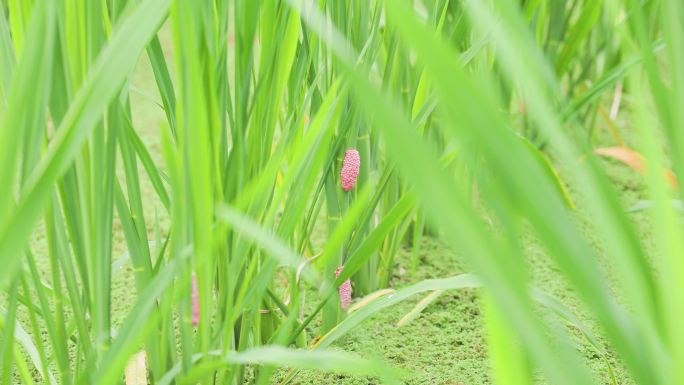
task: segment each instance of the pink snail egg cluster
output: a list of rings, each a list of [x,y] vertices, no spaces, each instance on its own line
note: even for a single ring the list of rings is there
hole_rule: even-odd
[[[360,157],[359,152],[355,149],[348,149],[345,153],[341,170],[340,174],[341,180],[341,184],[344,191],[350,191],[356,184],[359,173],[360,167]]]
[[[198,285],[197,278],[195,272],[192,275],[192,292],[191,296],[192,306],[192,325],[196,327],[199,323],[200,314],[199,295]]]
[[[340,303],[342,309],[347,309],[351,302],[352,288],[350,279],[347,279],[339,286],[338,291]],[[343,270],[345,266],[340,266],[336,269],[335,274],[336,278],[339,277]]]

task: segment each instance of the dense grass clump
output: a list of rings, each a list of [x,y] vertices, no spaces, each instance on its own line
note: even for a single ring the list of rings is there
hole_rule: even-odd
[[[684,384],[684,248],[679,181],[684,171],[684,4],[679,0],[476,1],[472,0],[210,0],[0,0],[0,182],[0,345],[0,383],[97,384],[218,384],[316,382],[559,384]],[[370,338],[357,328],[368,320],[372,334]],[[458,369],[456,378],[442,369],[448,364]]]

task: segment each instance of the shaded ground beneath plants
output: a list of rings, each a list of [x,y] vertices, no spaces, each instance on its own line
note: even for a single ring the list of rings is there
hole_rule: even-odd
[[[418,318],[400,327],[395,324],[425,295],[418,295],[414,298],[384,310],[366,321],[332,346],[338,349],[353,352],[365,357],[374,357],[407,372],[405,384],[466,385],[491,384],[487,355],[486,338],[477,289],[447,291],[424,310]],[[408,250],[402,250],[397,257],[395,274],[390,285],[395,288],[404,287],[423,279],[449,277],[463,272],[463,267],[457,260],[454,253],[440,241],[427,238],[423,243],[420,266],[415,273],[408,272],[411,260]],[[377,379],[366,377],[350,377],[344,375],[307,370],[300,372],[291,383],[303,385],[334,384],[378,384]],[[573,335],[586,362],[604,383],[609,384],[607,365],[575,330],[567,328]],[[558,283],[559,278],[551,267],[539,262],[535,268],[538,272],[546,271],[539,281],[546,282],[549,292],[565,293]],[[628,383],[615,360],[610,361],[616,370],[619,384]],[[574,309],[576,301],[568,292],[561,296],[565,304]],[[272,383],[278,383],[286,371],[282,370]],[[546,384],[542,376],[537,376],[540,384]]]

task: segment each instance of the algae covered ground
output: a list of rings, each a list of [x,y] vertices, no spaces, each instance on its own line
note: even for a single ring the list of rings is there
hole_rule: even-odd
[[[475,288],[443,293],[435,302],[425,309],[420,317],[400,327],[395,324],[423,297],[420,296],[384,310],[365,322],[336,344],[338,348],[381,359],[408,372],[407,383],[416,384],[484,384],[489,383],[485,344],[478,296]],[[464,270],[456,260],[452,251],[440,242],[433,239],[426,239],[422,245],[419,267],[415,273],[410,273],[411,257],[407,249],[402,250],[398,255],[391,284],[392,288],[400,288],[423,279],[441,278],[458,274]],[[371,378],[356,378],[310,371],[303,371],[294,379],[293,384],[366,384],[378,382]]]

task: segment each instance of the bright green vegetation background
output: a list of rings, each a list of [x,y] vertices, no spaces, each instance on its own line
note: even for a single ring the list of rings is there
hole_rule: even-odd
[[[409,370],[413,373],[407,380],[412,384],[490,384],[483,327],[476,290],[468,289],[460,291],[452,291],[442,295],[439,300],[424,311],[421,317],[400,328],[395,326],[396,322],[418,302],[420,296],[392,307],[369,319],[335,346],[341,349],[356,352],[366,357],[379,357],[394,366]],[[400,288],[423,279],[448,277],[463,272],[463,267],[448,246],[436,239],[425,238],[421,247],[420,264],[415,274],[410,273],[411,260],[411,247],[402,247],[398,255],[391,287]],[[132,94],[134,119],[136,127],[154,157],[159,159],[160,143],[156,131],[164,119],[163,111],[158,106],[159,97],[147,58],[142,57],[131,80],[137,92]],[[115,306],[114,319],[120,322],[133,304],[134,292],[132,268],[128,262],[114,281],[112,296]],[[294,379],[293,384],[360,384],[377,383],[377,379],[370,377],[356,377],[333,374],[325,374],[306,369]],[[156,210],[163,210],[148,180],[143,179],[143,190],[147,217],[153,218]],[[313,241],[317,247],[322,247],[326,238],[325,229],[321,219]],[[543,274],[547,283],[558,285],[557,276],[545,268]],[[164,28],[161,38],[164,48],[169,51],[168,30]],[[320,321],[308,329],[311,338],[319,333]],[[120,254],[125,252],[125,243],[120,239],[114,246]],[[557,294],[568,294],[564,289],[558,288]],[[315,290],[309,290],[308,295],[316,296]],[[165,218],[159,218],[163,224]]]
[[[372,317],[336,344],[336,348],[357,353],[365,357],[378,357],[394,367],[408,370],[412,374],[406,379],[408,384],[465,385],[492,384],[487,354],[486,333],[483,323],[480,300],[476,289],[448,291],[423,311],[421,316],[400,328],[395,325],[423,296],[418,296],[387,309]],[[425,237],[420,248],[419,267],[415,273],[411,272],[412,257],[410,245],[404,245],[398,253],[390,287],[398,289],[425,279],[449,277],[466,271],[457,252],[435,237]],[[134,123],[152,156],[160,161],[160,146],[157,128],[164,120],[163,110],[159,106],[159,99],[147,58],[142,57],[131,80],[137,92],[132,93]],[[525,242],[537,287],[541,287],[576,311],[580,309],[578,300],[554,266],[550,264],[542,247],[529,236]],[[644,178],[622,164],[607,159],[602,165],[619,191],[622,204],[629,208],[644,198]],[[132,269],[128,263],[115,280],[112,294],[115,306],[114,320],[119,322],[132,307],[134,295]],[[378,380],[372,377],[357,377],[338,374],[327,374],[312,370],[304,370],[293,380],[293,384],[311,385],[328,384],[377,384]],[[607,382],[609,378],[605,363],[576,331],[570,327],[575,334],[575,340],[587,363],[598,377]],[[163,209],[148,180],[142,179],[146,215],[152,218]],[[642,235],[643,241],[651,242],[649,226],[644,212],[635,212],[632,216]],[[327,237],[321,217],[319,222],[312,241],[317,248],[322,248]],[[613,145],[607,126],[599,124],[596,145]],[[618,384],[631,384],[614,356],[610,361],[615,368]],[[619,121],[621,134],[629,141],[631,136],[629,122]],[[170,52],[168,30],[164,29],[160,36],[165,50]],[[308,328],[309,338],[315,337],[320,331],[320,320]],[[125,245],[121,239],[115,243],[115,250],[125,253]],[[578,220],[588,223],[590,215],[578,212]],[[281,369],[272,382],[277,383],[287,371]],[[585,314],[582,321],[591,325],[590,318]],[[316,296],[316,290],[308,290],[307,295]],[[538,375],[537,383],[546,384]],[[569,189],[573,189],[572,181],[567,181]],[[160,217],[160,223],[165,223],[167,218]]]
[[[684,180],[684,4],[679,0],[497,0],[493,1],[303,0],[123,0],[81,1],[0,0],[0,181],[10,187],[0,192],[0,382],[119,385],[132,355],[144,348],[147,355],[138,382],[160,384],[264,385],[299,372],[298,383],[400,383],[401,367],[412,372],[409,383],[529,385],[545,382],[554,385],[600,384],[684,385],[684,247],[681,192],[674,179]],[[357,148],[363,161],[356,187],[345,193],[338,184],[342,157],[348,147]],[[336,288],[351,278],[357,297],[391,288],[353,313],[342,311]],[[595,155],[598,147],[619,146],[619,150],[640,174]],[[418,301],[447,289],[407,326],[394,326]]]

